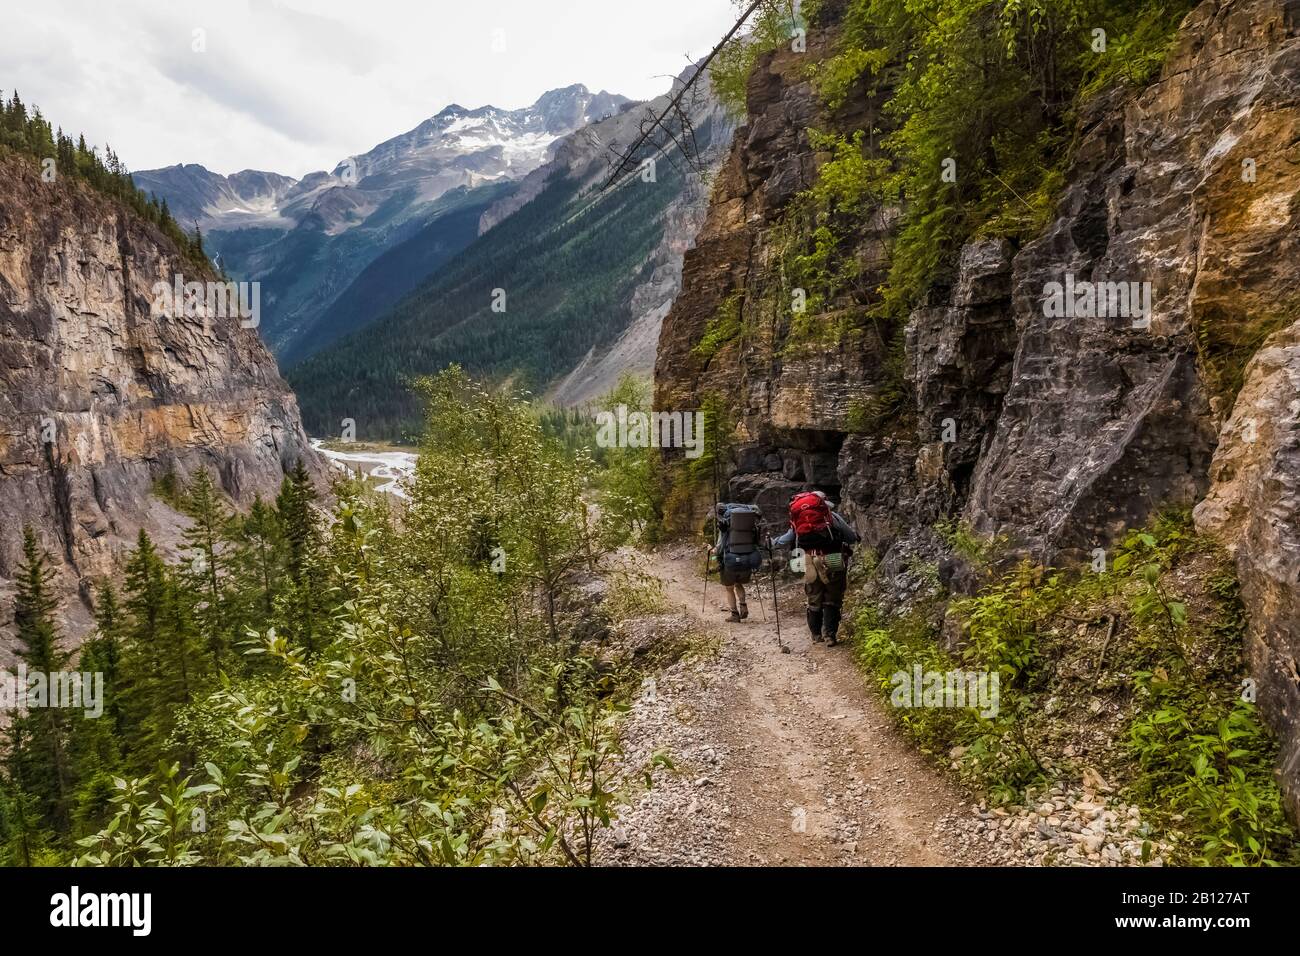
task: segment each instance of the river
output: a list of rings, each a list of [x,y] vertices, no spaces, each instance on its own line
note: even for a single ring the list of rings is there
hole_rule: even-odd
[[[373,479],[388,479],[376,488],[377,491],[408,500],[409,495],[404,487],[405,480],[413,475],[418,456],[410,452],[393,451],[343,452],[324,447],[321,440],[313,439],[311,443],[314,448],[330,461],[333,466],[354,475],[359,471]]]

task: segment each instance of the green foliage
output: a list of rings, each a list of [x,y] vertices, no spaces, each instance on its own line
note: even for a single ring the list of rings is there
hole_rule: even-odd
[[[972,710],[925,708],[895,711],[898,721],[926,752],[953,762],[961,779],[997,800],[1019,800],[1025,788],[1071,770],[1059,743],[1071,733],[1042,704],[1050,698],[1067,713],[1101,695],[1120,704],[1112,755],[1093,754],[1090,760],[1111,760],[1109,771],[1145,809],[1143,816],[1169,829],[1181,861],[1217,865],[1258,865],[1295,861],[1298,836],[1286,819],[1273,771],[1278,746],[1242,693],[1244,618],[1232,570],[1213,544],[1196,536],[1186,513],[1168,513],[1129,533],[1115,548],[1104,571],[1049,572],[1025,562],[972,597],[952,602],[948,615],[963,626],[959,652],[949,656],[939,648],[924,607],[901,619],[883,620],[870,607],[858,611],[855,629],[859,660],[884,693],[893,673],[921,665],[925,670],[945,671],[955,667],[996,670],[1001,677],[999,714],[988,721]],[[1062,635],[1064,621],[1110,622],[1100,651],[1077,648],[1075,628]],[[988,545],[953,527],[945,529],[954,545],[980,555]],[[1088,661],[1085,682],[1073,676],[1075,655]]]
[[[986,717],[976,708],[913,707],[893,709],[893,715],[901,727],[918,745],[923,753],[947,762],[950,753],[958,754],[957,767],[960,778],[969,785],[986,791],[997,801],[1010,801],[1027,786],[1043,780],[1043,769],[1023,733],[1022,717],[1029,701],[1005,684],[1000,687],[998,713]],[[944,673],[959,667],[986,668],[990,662],[972,651],[958,657],[943,652],[921,612],[884,623],[872,608],[860,608],[854,620],[854,650],[860,665],[888,700],[896,673],[911,674],[917,664],[925,671]],[[997,651],[986,642],[985,652]]]
[[[1160,5],[1134,4],[1116,5],[1113,20],[1107,26],[1107,51],[1104,55],[1085,58],[1081,95],[1086,98],[1115,85],[1141,88],[1155,78],[1163,66],[1178,26],[1192,5],[1180,2]]]
[[[703,447],[699,456],[687,461],[686,474],[690,483],[696,487],[704,486],[710,488],[715,498],[721,491],[720,484],[723,479],[735,445],[735,402],[719,392],[706,392],[701,398],[699,411],[703,414]]]
[[[1125,594],[1138,635],[1153,651],[1133,676],[1144,707],[1128,727],[1128,745],[1143,771],[1133,787],[1136,793],[1194,835],[1201,844],[1192,859],[1206,865],[1274,865],[1297,857],[1297,835],[1286,819],[1273,771],[1278,744],[1258,719],[1255,703],[1243,693],[1238,671],[1201,651],[1201,645],[1239,649],[1245,639],[1245,619],[1235,578],[1225,566],[1210,579],[1208,588],[1216,603],[1214,616],[1198,628],[1184,600],[1172,590],[1178,560],[1198,546],[1182,517],[1163,516],[1153,529],[1128,534],[1114,562],[1114,572],[1129,575],[1134,586]]]
[[[749,76],[758,58],[764,53],[790,42],[796,28],[806,26],[793,0],[772,0],[759,8],[744,29],[723,46],[710,65],[709,76],[714,93],[733,116],[743,119],[746,111],[746,89]],[[749,0],[733,0],[733,5],[738,9],[749,6]]]
[[[714,356],[722,346],[740,336],[744,328],[740,313],[743,296],[738,292],[728,296],[708,323],[701,339],[692,349],[693,355],[706,361]]]
[[[173,469],[169,469],[164,475],[153,483],[152,493],[175,510],[181,512],[184,508],[184,499],[182,482]]]
[[[594,432],[589,447],[594,448],[593,459],[598,469],[593,478],[608,545],[615,545],[638,541],[656,541],[661,531],[662,501],[663,493],[656,468],[660,452],[655,448],[603,448],[596,445]],[[614,389],[597,403],[600,410],[615,413],[620,406],[626,406],[629,412],[651,412],[651,391],[648,383],[626,374]]]
[[[70,813],[71,787],[68,747],[70,729],[65,709],[40,705],[13,717],[9,727],[9,777],[13,784],[15,805],[23,808],[26,815],[22,825],[36,832],[40,826],[66,827]],[[59,634],[54,618],[56,609],[54,571],[30,526],[23,534],[23,557],[15,583],[14,621],[17,639],[16,655],[29,672],[47,677],[63,670],[69,655],[59,648]]]
[[[983,566],[997,560],[1007,549],[1010,541],[1004,536],[982,536],[975,532],[965,522],[957,520],[947,520],[936,525],[935,529],[954,553],[973,565]]]
[[[1129,727],[1129,743],[1145,773],[1138,790],[1142,797],[1183,818],[1180,825],[1200,837],[1201,845],[1196,861],[1209,865],[1274,865],[1294,853],[1297,835],[1287,822],[1273,774],[1277,745],[1258,720],[1254,705],[1229,692],[1214,692],[1197,681],[1194,674],[1176,665],[1136,673],[1139,690],[1148,697],[1144,711]]]
[[[1190,0],[1157,9],[1129,0],[921,0],[850,0],[836,29],[835,51],[816,66],[816,84],[832,114],[854,100],[883,103],[868,129],[813,131],[813,145],[829,157],[814,186],[794,204],[787,217],[799,223],[795,270],[818,291],[840,287],[871,303],[875,314],[901,320],[935,284],[951,279],[958,249],[973,236],[1003,236],[1017,241],[1035,235],[1051,215],[1062,184],[1076,109],[1084,99],[1116,83],[1145,84],[1163,60],[1172,35]],[[887,278],[874,289],[854,289],[862,269],[857,247],[862,226],[895,204],[902,210],[888,252]],[[1094,50],[1094,28],[1107,30],[1107,50]]]
[[[127,567],[121,603],[111,588],[100,591],[97,635],[84,647],[82,665],[102,668],[120,706],[73,748],[73,821],[60,820],[33,798],[33,781],[13,765],[0,788],[0,854],[15,863],[76,860],[83,865],[467,865],[529,863],[591,864],[596,831],[610,824],[621,800],[617,725],[633,675],[601,665],[584,641],[584,582],[627,516],[594,515],[585,498],[595,466],[545,430],[533,408],[518,397],[480,387],[455,368],[419,385],[429,414],[411,499],[398,511],[352,482],[337,486],[333,520],[324,522],[304,468],[289,474],[273,507],[257,500],[244,516],[231,511],[208,475],[197,472],[179,496],[193,519],[179,563],[169,566],[144,534]],[[640,614],[663,600],[626,568],[611,583],[610,611]],[[639,402],[644,386],[625,381],[614,397]],[[34,740],[23,738],[16,749],[34,753]],[[630,479],[610,477],[606,495]]]

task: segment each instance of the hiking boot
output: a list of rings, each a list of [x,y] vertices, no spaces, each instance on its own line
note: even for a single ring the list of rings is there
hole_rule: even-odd
[[[808,626],[814,643],[820,643],[823,641],[822,632],[822,610],[807,609],[806,613]]]
[[[742,621],[748,618],[749,614],[748,610],[746,606],[742,605],[739,609],[739,617]]]
[[[824,625],[826,633],[828,646],[832,647],[837,646],[838,642],[837,636],[841,613],[841,609],[837,606],[828,606],[823,609],[824,621]]]
[[[738,612],[732,611],[727,619],[727,623],[737,623],[743,620],[742,616]]]

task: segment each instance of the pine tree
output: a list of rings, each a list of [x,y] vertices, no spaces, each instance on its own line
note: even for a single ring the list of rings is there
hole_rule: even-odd
[[[26,790],[36,797],[44,821],[61,830],[66,830],[69,819],[71,782],[67,748],[67,713],[52,698],[56,676],[64,670],[69,655],[58,647],[58,631],[54,619],[57,603],[55,598],[54,573],[32,529],[24,528],[23,557],[16,580],[15,623],[17,634],[17,655],[31,676],[40,675],[47,687],[47,699],[14,721],[28,738],[18,757]]]
[[[121,725],[119,695],[120,683],[122,614],[113,587],[106,585],[99,589],[96,611],[96,634],[82,646],[79,668],[83,674],[99,675],[102,679],[102,713],[97,718],[83,712],[73,715],[70,748],[77,787],[73,812],[74,832],[78,835],[96,831],[110,819],[114,792],[113,777],[120,772],[121,758],[119,735]]]
[[[126,566],[126,606],[130,613],[124,657],[123,739],[130,768],[147,773],[166,752],[167,739],[177,709],[193,701],[201,677],[198,664],[201,655],[188,598],[162,560],[147,533],[141,530],[136,551]]]
[[[285,560],[285,541],[278,513],[257,495],[247,515],[240,524],[237,558],[238,592],[246,597],[242,623],[257,630],[270,626],[273,620],[276,597],[280,591],[282,572]]]
[[[0,861],[6,865],[33,866],[38,857],[52,841],[52,836],[42,824],[38,798],[27,789],[23,771],[28,755],[25,727],[21,721],[14,721],[10,726],[8,736],[8,757],[5,777],[0,786]]]
[[[121,772],[121,754],[117,729],[108,701],[112,700],[116,689],[109,679],[99,658],[102,649],[98,647],[84,649],[80,666],[84,674],[101,675],[104,698],[99,717],[80,710],[72,715],[69,749],[76,789],[72,812],[72,820],[76,834],[92,832],[107,822],[112,804],[113,778]]]
[[[82,653],[82,670],[91,670],[86,662],[88,654],[97,669],[103,673],[107,697],[105,713],[115,731],[120,725],[120,707],[115,691],[121,678],[123,613],[114,588],[108,583],[99,588],[97,605],[95,610],[96,624],[96,635],[84,645]]]
[[[226,590],[223,546],[230,537],[233,515],[225,508],[209,473],[201,468],[192,479],[183,504],[185,511],[194,522],[184,533],[185,548],[190,558],[188,569],[181,575],[181,582],[193,595],[198,623],[214,668],[220,669],[230,645],[228,596]]]
[[[320,556],[321,546],[320,532],[315,507],[316,493],[303,462],[299,460],[291,474],[283,480],[276,507],[286,544],[286,584],[282,598],[283,612],[278,616],[280,626],[293,642],[311,654],[317,649],[324,599],[325,575]]]

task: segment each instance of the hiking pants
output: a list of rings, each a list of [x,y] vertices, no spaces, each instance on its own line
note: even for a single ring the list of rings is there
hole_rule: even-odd
[[[837,636],[842,603],[847,587],[847,559],[844,566],[837,569],[828,568],[822,555],[807,554],[804,584],[809,628],[814,637],[821,635],[824,629],[827,636],[833,638]]]
[[[827,567],[823,555],[808,554],[806,558],[806,567],[804,585],[807,606],[810,611],[820,610],[827,606],[841,607],[847,587],[847,567],[833,569]]]

